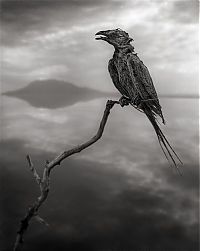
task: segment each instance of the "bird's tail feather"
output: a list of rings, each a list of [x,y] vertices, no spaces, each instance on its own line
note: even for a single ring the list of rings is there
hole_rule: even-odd
[[[170,164],[170,159],[174,165],[179,173],[180,174],[181,174],[179,168],[178,169],[178,164],[176,163],[175,158],[182,164],[183,164],[179,157],[170,144],[161,130],[156,121],[155,117],[152,112],[150,108],[147,106],[146,105],[143,109],[144,112],[150,121],[154,128],[157,136],[158,138],[159,143],[164,154],[166,158],[169,162]]]

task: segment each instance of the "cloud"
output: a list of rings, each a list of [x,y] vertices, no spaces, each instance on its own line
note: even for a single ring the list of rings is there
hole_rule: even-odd
[[[3,28],[5,25],[3,40],[8,45],[13,43],[9,33],[12,31],[13,35],[15,38],[15,43],[20,41],[20,39],[23,44],[23,39],[30,36],[36,36],[40,34],[45,33],[43,37],[48,36],[47,34],[52,32],[58,28],[65,28],[64,32],[70,31],[72,26],[73,26],[80,22],[80,19],[83,18],[83,25],[87,18],[84,14],[84,12],[88,12],[93,15],[95,15],[99,8],[106,8],[110,6],[117,8],[119,1],[111,2],[113,1],[72,1],[56,1],[49,0],[41,1],[29,0],[31,1],[24,0],[20,1],[14,0],[16,1],[2,1],[2,21]],[[95,6],[97,9],[96,11]]]
[[[186,1],[188,0],[183,0],[181,1],[174,1],[172,5],[171,10],[169,13],[169,14],[168,18],[172,18],[175,22],[180,23],[187,24],[198,23],[199,9],[199,2],[198,0]]]
[[[21,86],[23,86],[30,82],[47,75],[42,73],[42,68],[45,72],[53,66],[53,73],[51,70],[51,77],[76,83],[80,86],[94,87],[98,89],[109,91],[114,91],[107,69],[107,62],[112,55],[113,49],[105,43],[97,43],[94,39],[94,35],[98,30],[112,28],[120,27],[128,31],[134,39],[134,45],[138,54],[156,78],[159,78],[161,83],[160,88],[168,92],[172,92],[174,84],[165,85],[165,80],[163,73],[167,73],[171,76],[170,83],[175,83],[177,92],[188,92],[195,93],[198,85],[198,61],[197,57],[198,51],[197,43],[198,25],[191,19],[195,19],[196,13],[195,1],[170,1],[166,2],[150,1],[113,1],[108,1],[11,1],[3,1],[2,8],[2,30],[3,28],[2,41],[3,46],[4,87],[9,86],[13,89],[19,88],[20,86],[16,86],[18,81],[11,83],[11,77],[17,79],[21,78]],[[68,68],[67,72],[60,72],[60,66]],[[192,87],[187,84],[192,82]]]

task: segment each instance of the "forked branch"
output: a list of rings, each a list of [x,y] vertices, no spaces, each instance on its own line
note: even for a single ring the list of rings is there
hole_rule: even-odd
[[[20,250],[22,246],[24,233],[25,233],[29,225],[31,219],[34,218],[41,223],[48,225],[38,214],[38,211],[40,207],[47,198],[49,192],[50,186],[50,175],[51,171],[56,165],[60,165],[61,162],[68,157],[76,153],[78,153],[90,146],[100,139],[103,133],[109,115],[111,110],[115,104],[121,104],[119,103],[121,102],[117,101],[108,100],[106,104],[106,107],[98,130],[95,136],[94,135],[91,139],[84,143],[80,145],[78,145],[71,149],[63,152],[52,160],[53,161],[46,161],[44,168],[43,175],[42,177],[39,176],[32,162],[31,158],[28,154],[27,157],[28,164],[33,175],[40,188],[40,195],[36,200],[33,205],[29,207],[27,212],[24,218],[21,220],[19,228],[17,232],[17,235],[13,251],[18,251]]]

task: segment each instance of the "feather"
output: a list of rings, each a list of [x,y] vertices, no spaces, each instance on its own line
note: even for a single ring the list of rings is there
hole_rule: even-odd
[[[158,115],[162,118],[162,121],[164,125],[165,123],[164,116],[163,116],[161,108],[157,94],[151,77],[149,72],[147,68],[139,58],[139,57],[133,54],[131,54],[127,59],[127,64],[129,72],[130,75],[132,80],[132,84],[136,85],[141,98],[141,101],[144,102],[150,100],[149,104],[151,105],[151,109]]]
[[[179,167],[178,169],[178,164],[176,163],[175,158],[182,164],[183,164],[179,157],[170,144],[161,130],[156,121],[155,117],[152,112],[150,108],[145,104],[143,107],[143,110],[146,115],[154,128],[155,131],[158,138],[159,143],[164,154],[168,161],[170,162],[170,159],[176,168],[179,174],[181,174]]]

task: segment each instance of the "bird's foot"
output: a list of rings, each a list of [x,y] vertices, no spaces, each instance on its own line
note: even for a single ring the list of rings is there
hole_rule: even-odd
[[[128,106],[130,102],[131,101],[127,98],[123,96],[119,99],[119,105],[120,103],[121,107]]]

